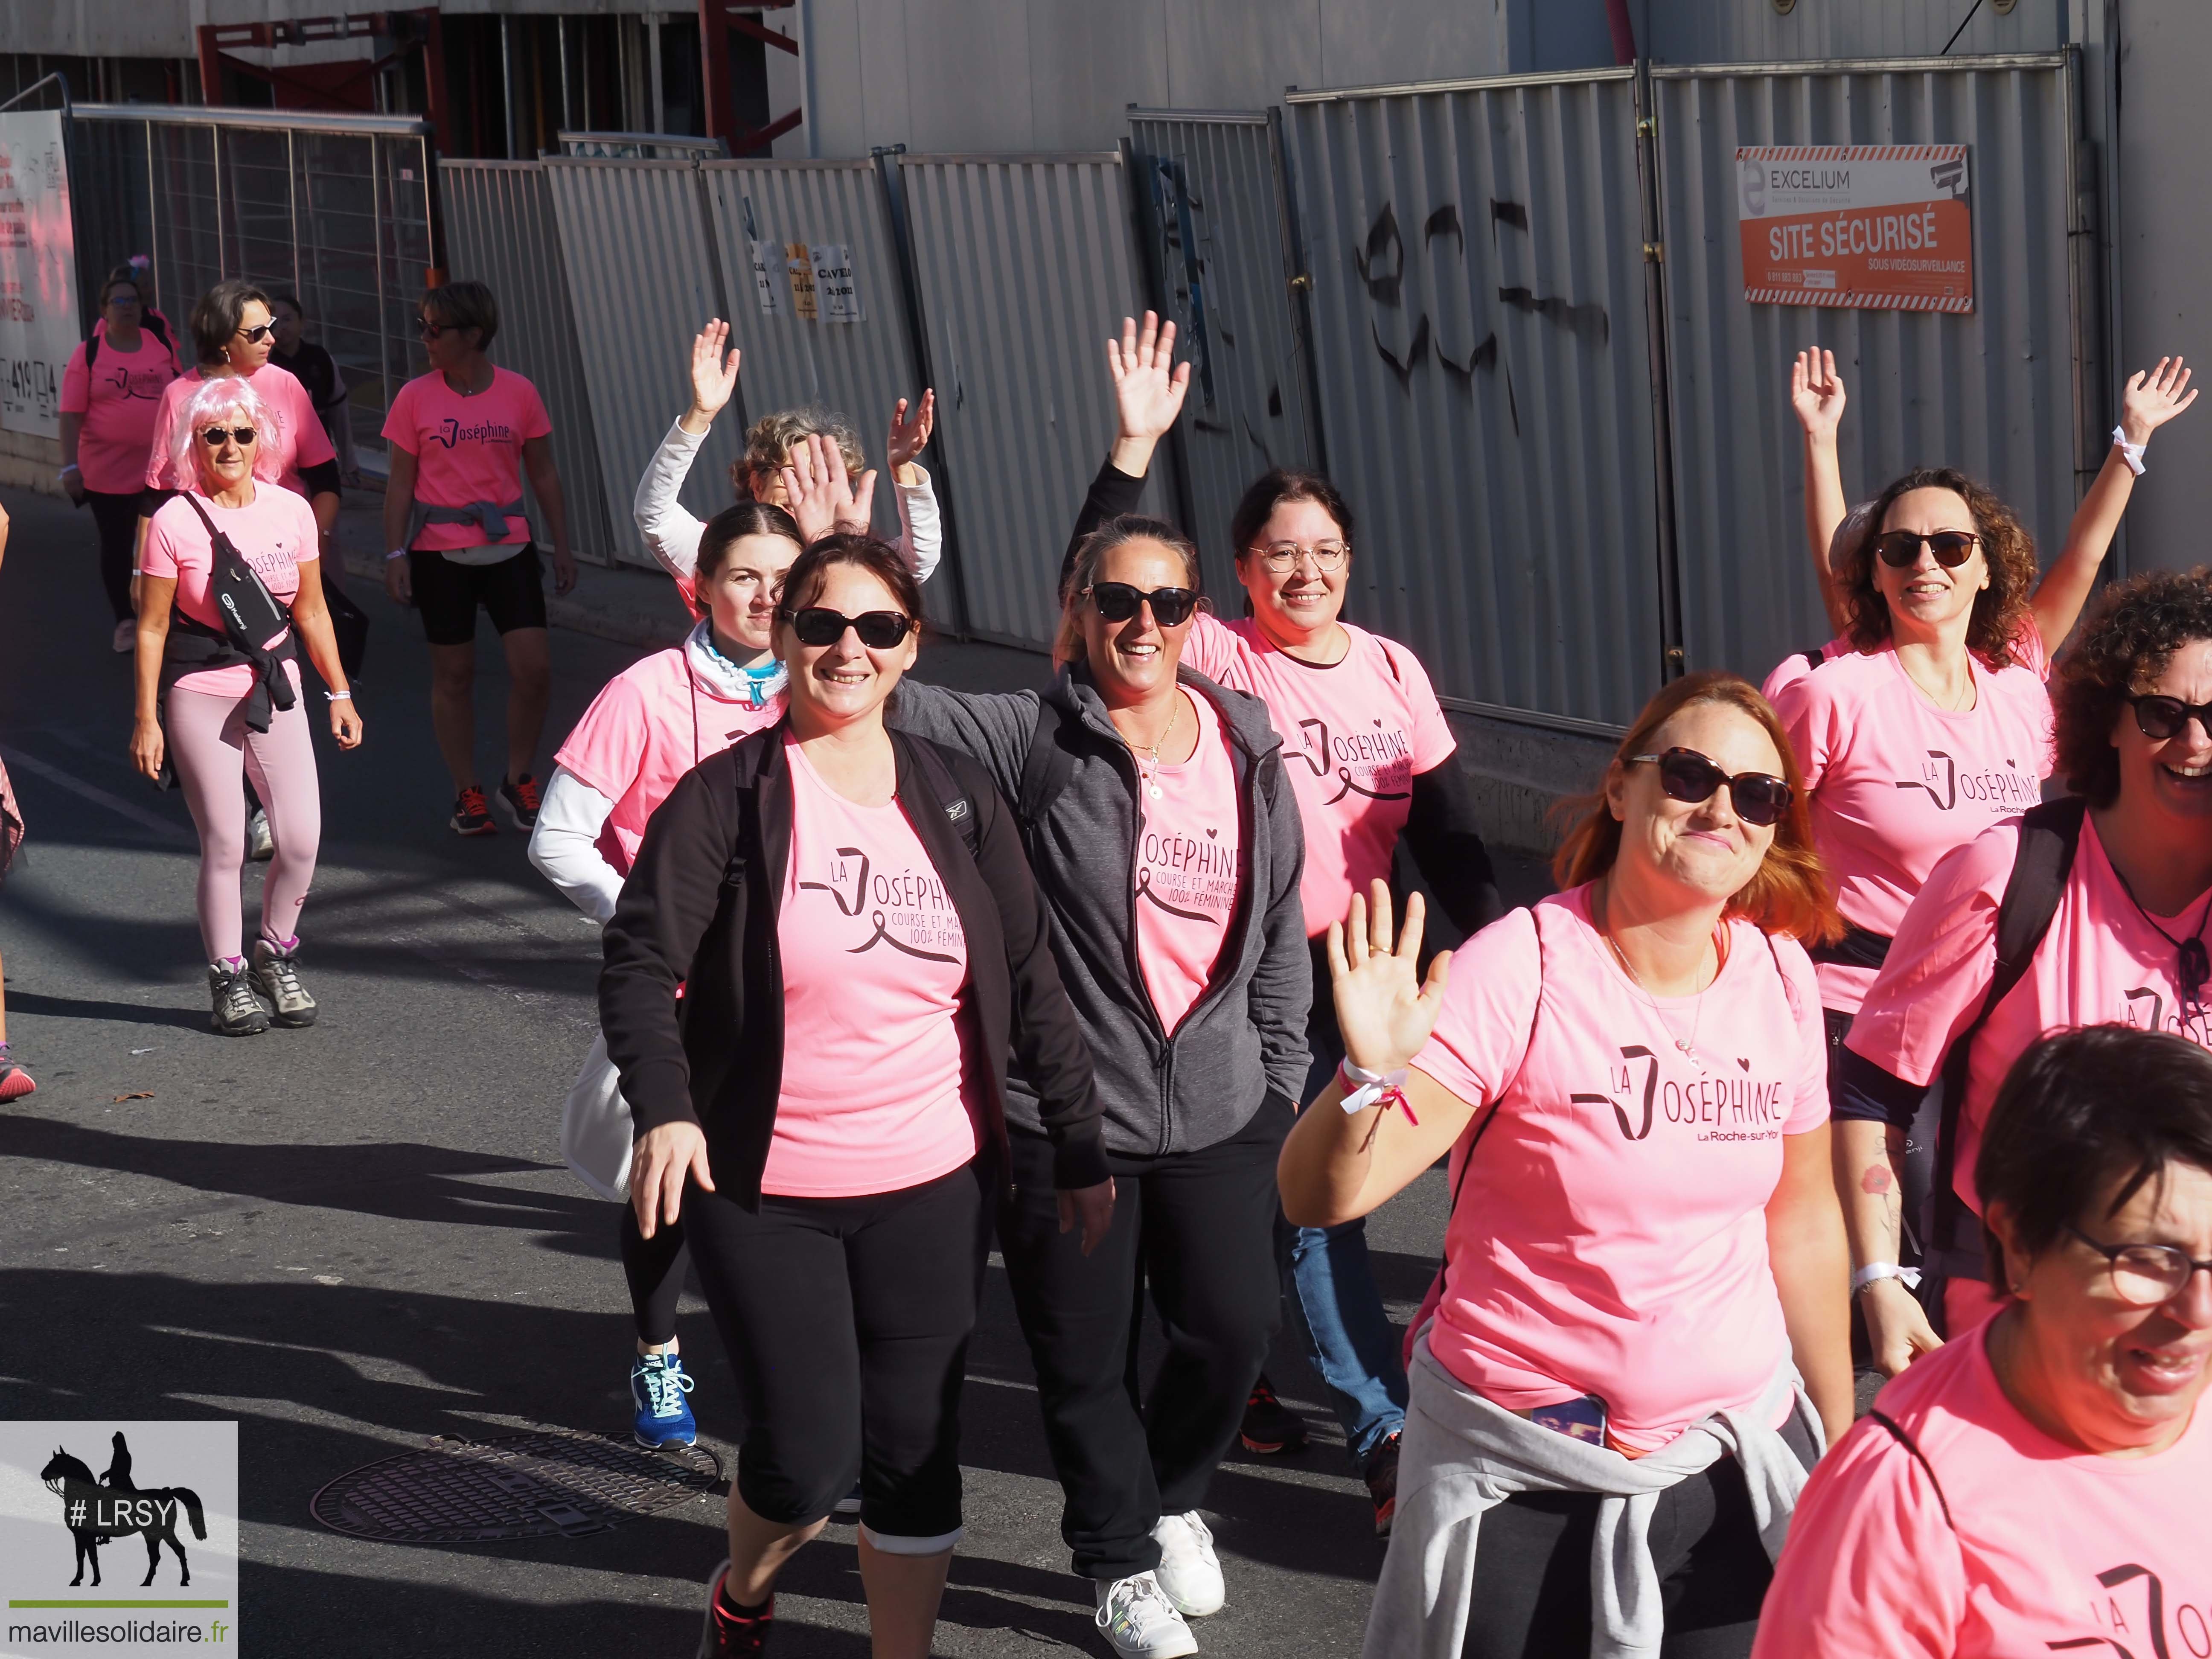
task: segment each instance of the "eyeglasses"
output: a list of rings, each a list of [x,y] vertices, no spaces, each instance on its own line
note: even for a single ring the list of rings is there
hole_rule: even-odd
[[[1959,568],[1970,557],[1981,539],[1978,533],[1958,531],[1940,531],[1925,534],[1901,530],[1882,533],[1875,541],[1875,550],[1883,562],[1894,568],[1908,568],[1918,563],[1921,546],[1925,543],[1939,565],[1947,570]]]
[[[460,331],[460,325],[440,323],[425,317],[418,319],[418,332],[422,338],[431,341],[438,340],[446,333]]]
[[[2183,1249],[2170,1246],[2139,1244],[2108,1245],[2099,1243],[2069,1223],[2063,1228],[2069,1234],[2106,1259],[2112,1291],[2118,1299],[2132,1307],[2155,1307],[2185,1292],[2196,1272],[2212,1273],[2212,1261],[2194,1261]]]
[[[2209,736],[2212,736],[2212,703],[2191,704],[2168,696],[2148,694],[2126,698],[2135,709],[2138,728],[2143,736],[2160,742],[2183,735],[2191,719],[2195,719]]]
[[[232,428],[212,427],[203,429],[199,434],[203,441],[211,448],[219,448],[228,439],[242,447],[251,446],[258,441],[258,432],[252,426]]]
[[[826,607],[807,607],[791,615],[787,619],[796,638],[804,645],[818,647],[835,645],[850,627],[864,647],[880,651],[898,646],[918,625],[915,618],[897,611],[878,611],[852,617]]]
[[[236,332],[250,343],[259,343],[271,337],[275,331],[273,324],[265,324],[248,327],[241,326]]]
[[[1271,574],[1282,574],[1293,570],[1303,557],[1310,557],[1318,570],[1331,574],[1342,567],[1352,552],[1347,544],[1340,542],[1323,542],[1306,547],[1291,540],[1261,546],[1254,546],[1246,550],[1258,557]]]
[[[1121,582],[1100,582],[1085,590],[1103,618],[1110,623],[1125,623],[1136,617],[1141,605],[1149,602],[1156,622],[1163,628],[1173,628],[1188,620],[1196,607],[1200,595],[1188,587],[1169,586],[1146,591]]]
[[[1689,805],[1707,802],[1725,784],[1729,789],[1735,811],[1746,823],[1765,828],[1778,823],[1787,813],[1794,798],[1793,787],[1784,780],[1766,774],[1751,773],[1729,775],[1706,757],[1691,749],[1674,747],[1661,754],[1645,754],[1628,757],[1628,763],[1656,763],[1662,787],[1669,798]]]

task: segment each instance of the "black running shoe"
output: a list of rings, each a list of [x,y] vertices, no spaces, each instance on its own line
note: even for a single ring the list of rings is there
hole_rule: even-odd
[[[696,1659],[726,1659],[764,1654],[773,1626],[775,1606],[773,1594],[762,1609],[750,1616],[736,1615],[726,1607],[720,1594],[730,1565],[726,1559],[710,1578],[708,1605]]]
[[[1368,1455],[1362,1473],[1374,1510],[1376,1537],[1389,1537],[1395,1516],[1401,1432],[1393,1432]]]
[[[540,805],[540,790],[532,775],[527,774],[512,782],[502,780],[495,794],[496,804],[515,830],[526,834],[535,828]]]
[[[496,834],[497,825],[489,809],[485,794],[480,786],[472,784],[462,789],[457,798],[450,825],[455,833],[464,837]]]
[[[1247,1451],[1260,1455],[1279,1455],[1302,1450],[1307,1443],[1307,1431],[1303,1419],[1283,1405],[1263,1373],[1254,1384],[1243,1414],[1240,1438]]]

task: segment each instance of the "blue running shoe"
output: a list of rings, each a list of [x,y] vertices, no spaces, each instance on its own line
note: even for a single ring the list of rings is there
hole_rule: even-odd
[[[653,1450],[671,1443],[693,1445],[696,1436],[696,1419],[685,1398],[695,1381],[684,1372],[678,1353],[639,1356],[629,1376],[635,1412],[634,1437],[639,1445]]]

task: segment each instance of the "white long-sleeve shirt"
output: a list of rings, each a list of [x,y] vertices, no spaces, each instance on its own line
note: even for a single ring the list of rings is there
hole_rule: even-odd
[[[613,915],[624,879],[599,850],[599,840],[616,803],[563,767],[556,766],[541,797],[538,815],[527,849],[532,863],[585,914],[604,925]]]
[[[670,429],[643,473],[634,501],[634,518],[650,552],[672,576],[688,584],[696,570],[698,546],[705,525],[681,504],[678,495],[706,436],[685,431],[678,420]],[[893,480],[902,532],[892,545],[919,581],[927,583],[939,562],[943,548],[940,512],[927,470],[915,466],[921,482],[909,486]]]

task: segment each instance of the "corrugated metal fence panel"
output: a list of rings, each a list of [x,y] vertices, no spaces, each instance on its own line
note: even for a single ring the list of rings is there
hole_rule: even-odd
[[[653,566],[635,526],[631,507],[639,479],[662,437],[688,403],[690,341],[709,317],[730,314],[705,221],[696,165],[683,161],[611,161],[548,157],[539,163],[549,184],[566,264],[576,337],[591,405],[615,550],[623,562]],[[681,494],[684,505],[703,519],[732,501],[727,467],[743,448],[740,422],[719,420],[701,450]]]
[[[820,404],[849,417],[873,466],[884,465],[884,436],[899,398],[918,404],[922,389],[909,332],[896,246],[879,173],[871,161],[712,161],[702,164],[712,231],[729,287],[733,343],[743,349],[740,386],[748,421],[787,408]],[[780,250],[792,243],[845,245],[849,250],[861,320],[847,325],[799,318]],[[751,242],[775,245],[770,273],[778,308],[764,313],[750,278]],[[895,536],[899,526],[895,492],[887,476],[878,479],[874,520],[878,534]],[[954,584],[938,580],[925,593],[931,616],[952,621]]]
[[[1102,343],[1143,306],[1120,156],[1112,154],[1030,158],[901,157],[923,313],[938,393],[939,428],[957,490],[957,531],[972,630],[986,635],[1048,649],[1056,627],[1058,568],[1076,512],[1115,435],[1115,420]],[[1170,496],[1157,465],[1145,495],[1145,511],[1161,514]]]
[[[1446,698],[1577,720],[1626,723],[1658,684],[1660,662],[1653,447],[1632,72],[1622,70],[1364,94],[1294,94],[1287,100],[1329,465],[1360,522],[1352,580],[1353,618],[1413,645]]]
[[[609,510],[561,244],[547,183],[538,162],[446,161],[441,163],[448,265],[453,277],[489,284],[501,304],[501,329],[490,353],[495,362],[534,382],[552,422],[552,445],[574,549],[579,556],[604,565],[615,562]],[[532,495],[532,522],[544,522]]]
[[[1206,559],[1208,586],[1218,592],[1235,593],[1229,530],[1234,507],[1249,482],[1271,467],[1312,465],[1306,376],[1290,306],[1273,134],[1265,112],[1209,115],[1168,111],[1133,111],[1130,125],[1140,190],[1149,193],[1148,229],[1157,243],[1150,253],[1164,278],[1164,301],[1179,330],[1179,350],[1194,367],[1180,427],[1194,523],[1188,526]]]
[[[1932,5],[1929,0],[1855,0],[1846,6],[1805,0],[1783,13],[1771,0],[1701,0],[1696,4],[1656,4],[1648,9],[1647,52],[1657,62],[1684,64],[1731,64],[1902,56],[1955,55],[2055,51],[2066,39],[2067,8],[2062,0],[2036,0],[2002,9],[1995,4]]]
[[[2069,232],[2074,228],[2072,111],[2066,58],[2046,56],[1960,64],[1656,70],[1686,650],[1690,668],[1727,666],[1758,679],[1790,651],[1816,646],[1829,634],[1804,550],[1802,444],[1787,392],[1794,354],[1814,344],[1835,350],[1849,396],[1839,447],[1846,498],[1863,501],[1912,465],[1953,465],[1990,483],[2030,527],[2045,559],[2057,553],[2075,505],[2077,451]],[[1740,145],[1966,143],[1975,234],[1975,311],[1966,315],[1751,304],[1743,299],[1734,150]]]

